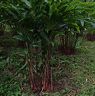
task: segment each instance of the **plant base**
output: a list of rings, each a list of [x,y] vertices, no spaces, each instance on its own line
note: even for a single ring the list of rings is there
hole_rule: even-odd
[[[88,41],[95,41],[95,34],[87,34],[86,37]]]

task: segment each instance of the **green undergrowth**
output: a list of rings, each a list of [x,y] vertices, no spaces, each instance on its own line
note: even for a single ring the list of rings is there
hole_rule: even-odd
[[[80,46],[78,50],[79,50],[76,55],[70,56],[62,56],[61,55],[60,60],[58,65],[59,67],[54,68],[53,73],[53,77],[54,81],[58,81],[59,83],[63,84],[64,87],[59,90],[54,91],[56,92],[47,93],[43,93],[42,92],[43,96],[95,96],[95,42],[86,41],[85,40],[81,46]],[[28,77],[28,69],[26,64],[25,63],[25,54],[26,50],[18,48],[19,49],[12,49],[12,50],[9,55],[8,58],[4,56],[1,56],[0,59],[0,96],[37,96],[32,94],[30,92]]]

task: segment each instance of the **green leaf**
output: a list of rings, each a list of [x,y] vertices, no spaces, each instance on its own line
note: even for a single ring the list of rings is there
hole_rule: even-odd
[[[19,35],[12,37],[18,40],[23,41],[23,40],[22,36]]]
[[[24,2],[30,9],[31,7],[31,3],[30,2],[26,0],[22,0],[22,2]]]
[[[81,25],[83,28],[84,24],[84,20],[80,20]]]

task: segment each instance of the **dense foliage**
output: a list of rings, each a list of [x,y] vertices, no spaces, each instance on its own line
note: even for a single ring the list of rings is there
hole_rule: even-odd
[[[31,90],[35,92],[48,91],[49,91],[53,90],[52,71],[53,64],[52,63],[52,58],[54,58],[61,53],[66,55],[70,55],[75,54],[76,45],[79,40],[79,36],[83,36],[85,29],[88,29],[92,27],[92,26],[95,27],[94,21],[95,9],[95,3],[93,2],[83,2],[79,0],[16,0],[15,2],[12,0],[7,0],[5,1],[0,1],[0,34],[3,34],[7,25],[13,35],[12,36],[12,37],[24,43],[24,47],[26,51],[25,56],[25,62],[27,62],[29,74],[29,78]]]

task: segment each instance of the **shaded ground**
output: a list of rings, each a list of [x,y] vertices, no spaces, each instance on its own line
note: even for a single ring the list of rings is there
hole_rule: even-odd
[[[55,68],[53,68],[53,80],[55,81],[54,86],[55,86],[54,89],[56,91],[49,93],[43,93],[42,92],[43,96],[95,96],[95,42],[84,41],[82,45],[79,49],[79,51],[77,55],[69,56],[64,56],[60,57],[58,64],[59,65]],[[12,57],[15,59],[11,59],[11,62],[8,62],[9,60],[2,59],[2,57],[0,57],[0,96],[36,96],[34,95],[29,95],[31,94],[29,88],[27,77],[27,69],[26,65],[23,65],[23,59],[24,61],[23,55],[21,51],[22,50],[18,50],[20,51],[20,56],[16,56]],[[14,63],[15,61],[15,65]],[[17,71],[18,69],[18,73]],[[20,88],[19,86],[20,84]]]
[[[84,42],[83,42],[82,46],[79,48],[80,52],[78,52],[78,54],[74,56],[63,56],[61,60],[62,61],[63,61],[61,65],[62,66],[61,69],[59,67],[59,72],[57,68],[56,72],[58,72],[55,77],[59,76],[58,77],[57,82],[58,80],[59,84],[59,85],[57,89],[61,89],[57,91],[57,92],[46,95],[44,96],[95,96],[95,42],[86,41]],[[63,89],[61,88],[62,86],[63,88]]]

